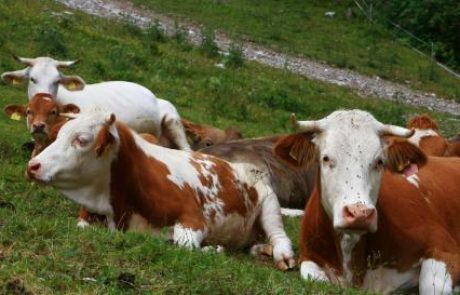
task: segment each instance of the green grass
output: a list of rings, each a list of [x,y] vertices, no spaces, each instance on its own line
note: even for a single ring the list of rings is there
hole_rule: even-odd
[[[312,0],[308,1],[296,0],[281,1],[277,0],[185,0],[181,1],[163,0],[131,0],[136,4],[150,8],[184,19],[188,19],[211,28],[221,29],[235,39],[245,39],[266,45],[282,52],[298,54],[317,60],[324,61],[337,67],[351,69],[367,75],[377,75],[383,78],[403,83],[409,82],[409,86],[413,88],[436,93],[445,97],[460,100],[460,81],[435,65],[427,58],[422,56],[405,46],[403,42],[396,41],[390,32],[377,24],[370,24],[351,0],[343,1],[334,1]],[[357,17],[350,20],[346,17],[347,7],[352,7]],[[335,11],[336,15],[333,19],[323,15],[327,11]]]
[[[26,182],[22,176],[29,155],[20,148],[21,144],[29,140],[24,121],[18,123],[0,115],[0,293],[21,294],[20,287],[37,294],[136,294],[140,293],[267,294],[333,293],[356,294],[355,290],[337,288],[326,284],[308,283],[301,280],[298,272],[283,273],[274,269],[272,262],[259,260],[242,253],[232,253],[224,255],[206,254],[176,248],[147,234],[110,232],[101,226],[82,231],[76,228],[77,205],[66,199],[56,190]],[[286,120],[290,112],[296,112],[301,119],[319,118],[338,108],[360,108],[372,111],[381,121],[403,125],[409,115],[424,111],[374,99],[362,99],[343,88],[310,81],[280,70],[276,70],[253,63],[225,70],[215,67],[223,57],[210,58],[199,50],[173,40],[161,40],[154,32],[146,33],[129,24],[111,22],[77,13],[73,15],[52,16],[50,12],[59,12],[65,8],[50,1],[12,1],[2,0],[0,7],[0,72],[19,68],[9,54],[14,53],[25,56],[53,55],[58,58],[79,58],[83,61],[69,73],[77,73],[90,82],[109,80],[131,80],[147,86],[159,96],[175,103],[182,115],[189,119],[222,127],[232,124],[239,126],[246,136],[258,136],[290,131]],[[26,88],[0,84],[1,107],[11,103],[26,102]],[[441,122],[442,130],[453,135],[460,127],[458,121],[451,121],[452,117],[444,114],[429,113]],[[286,228],[298,251],[299,219],[286,219]],[[122,282],[121,277],[134,283],[134,289]]]

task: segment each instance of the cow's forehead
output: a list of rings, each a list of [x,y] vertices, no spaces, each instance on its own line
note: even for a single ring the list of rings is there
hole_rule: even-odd
[[[107,114],[100,112],[90,112],[78,116],[76,119],[71,120],[62,127],[58,135],[59,137],[66,136],[70,136],[76,133],[86,132],[89,133],[94,133],[98,131],[106,122]]]
[[[365,111],[359,110],[339,110],[332,113],[324,118],[325,123],[328,129],[331,128],[348,129],[371,128],[375,128],[379,122],[369,113]]]
[[[38,57],[40,58],[36,58],[34,65],[31,69],[30,72],[32,74],[36,73],[39,74],[43,74],[45,71],[48,75],[50,74],[54,74],[58,75],[60,73],[59,72],[56,66],[56,61],[50,58],[46,57]]]

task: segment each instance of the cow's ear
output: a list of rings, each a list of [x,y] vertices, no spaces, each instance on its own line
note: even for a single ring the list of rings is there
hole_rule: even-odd
[[[418,168],[420,168],[426,164],[427,158],[424,152],[420,148],[416,146],[404,139],[393,139],[390,145],[386,148],[387,158],[387,167],[391,172],[396,173],[403,173],[405,169],[409,167],[413,164],[417,165]]]
[[[28,79],[28,68],[26,68],[24,69],[15,71],[5,72],[1,75],[1,78],[6,82],[13,85],[21,83]]]
[[[67,104],[60,107],[60,113],[78,113],[80,112],[80,108],[74,104]]]
[[[78,91],[84,89],[85,85],[85,82],[81,77],[77,76],[62,76],[58,83],[62,84],[67,90],[74,91]]]
[[[234,140],[243,138],[243,137],[239,129],[235,127],[232,126],[225,129],[226,139],[229,140]]]
[[[312,141],[315,133],[309,132],[301,133],[289,135],[285,136],[278,140],[273,149],[273,153],[289,164],[295,167],[302,167],[307,166],[317,161],[317,150],[316,146]]]
[[[5,114],[12,119],[18,120],[19,119],[26,116],[26,111],[27,107],[22,105],[7,105],[4,109]]]
[[[106,149],[108,147],[115,142],[115,138],[114,133],[113,135],[111,131],[114,127],[115,128],[114,124],[116,120],[116,116],[112,113],[105,119],[105,123],[99,132],[96,138],[96,145],[95,143],[96,149],[95,147],[97,157],[101,156],[102,154]]]

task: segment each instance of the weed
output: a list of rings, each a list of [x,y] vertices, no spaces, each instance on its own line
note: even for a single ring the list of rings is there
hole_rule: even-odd
[[[215,41],[215,35],[214,30],[210,29],[201,30],[203,35],[200,47],[200,51],[208,57],[214,58],[215,57],[219,56],[219,49]]]

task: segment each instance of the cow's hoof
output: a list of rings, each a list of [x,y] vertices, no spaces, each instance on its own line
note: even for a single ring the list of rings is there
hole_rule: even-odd
[[[272,257],[273,255],[273,246],[269,244],[255,244],[257,245],[253,245],[250,250],[250,254],[256,256],[267,256]]]
[[[296,266],[296,262],[294,258],[290,257],[289,258],[285,258],[282,260],[278,260],[275,265],[277,266],[275,267],[282,271],[286,271],[292,269]]]
[[[83,229],[90,226],[90,225],[86,220],[82,219],[80,219],[77,224],[77,227]]]

